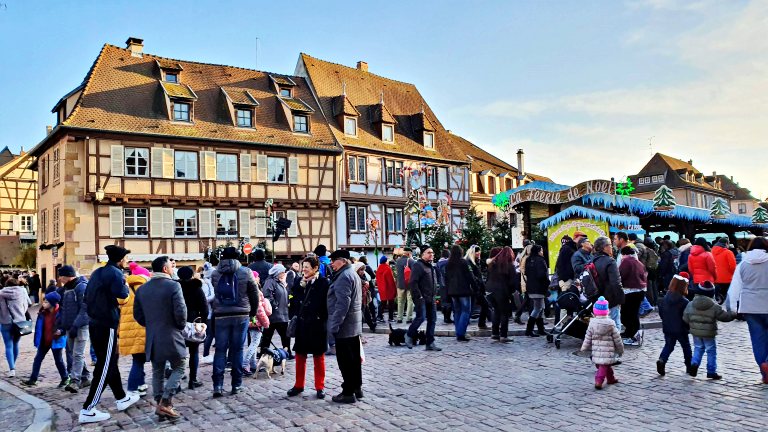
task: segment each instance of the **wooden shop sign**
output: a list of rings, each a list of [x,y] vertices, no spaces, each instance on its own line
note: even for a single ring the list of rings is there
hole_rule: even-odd
[[[612,181],[608,180],[591,180],[560,191],[548,191],[540,189],[529,189],[520,191],[510,195],[510,206],[515,206],[524,202],[536,202],[544,204],[562,204],[574,201],[586,195],[597,193],[614,194],[614,185]]]

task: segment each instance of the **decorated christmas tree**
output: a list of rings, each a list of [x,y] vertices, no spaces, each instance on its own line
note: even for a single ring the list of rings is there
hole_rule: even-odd
[[[672,190],[665,185],[663,185],[655,191],[653,201],[654,205],[653,206],[655,211],[668,211],[674,208],[676,204],[676,201],[674,196]]]
[[[753,223],[765,224],[768,223],[768,211],[763,207],[758,206],[754,211],[751,219]]]
[[[715,219],[723,219],[727,216],[730,211],[728,204],[723,198],[716,198],[712,203],[710,210],[710,216]]]
[[[426,230],[425,231],[425,242],[434,250],[436,262],[440,257],[441,251],[446,248],[449,249],[454,243],[453,235],[449,231],[447,227],[443,225],[434,225]]]
[[[485,257],[489,251],[489,248],[492,243],[491,234],[482,216],[472,207],[466,212],[461,236],[460,243],[465,250],[471,246],[475,245],[479,245]]]
[[[497,219],[491,231],[494,246],[512,246],[512,241],[510,223],[508,216],[506,214],[502,214],[502,216]]]

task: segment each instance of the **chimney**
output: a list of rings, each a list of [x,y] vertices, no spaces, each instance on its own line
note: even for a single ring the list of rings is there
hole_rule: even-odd
[[[126,48],[131,51],[133,57],[142,57],[143,51],[143,39],[138,38],[134,37],[129,37],[126,42]]]
[[[687,163],[690,165],[693,165],[693,163],[692,159],[689,159]]]
[[[357,64],[357,69],[366,72],[368,72],[368,63],[364,61],[358,61]]]
[[[52,131],[52,126],[48,125],[47,127],[46,125],[46,135],[50,135],[50,134]]]
[[[524,162],[525,164],[524,156],[525,158],[524,152],[522,149],[518,149],[517,154],[518,176],[521,180],[525,175],[525,169]]]

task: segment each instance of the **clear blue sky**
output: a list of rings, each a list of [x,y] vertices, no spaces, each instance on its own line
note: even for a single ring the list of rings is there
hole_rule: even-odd
[[[72,1],[0,0],[0,49],[4,54],[0,72],[0,146],[29,149],[43,138],[45,126],[55,123],[50,110],[59,98],[81,82],[104,42],[122,46],[129,35],[145,39],[145,52],[175,58],[233,65],[292,74],[300,52],[353,67],[357,60],[367,60],[371,72],[416,84],[446,127],[513,163],[516,148],[525,148],[528,169],[567,184],[591,178],[620,177],[638,171],[650,157],[649,139],[653,137],[653,149],[693,162],[701,171],[731,174],[763,199],[768,193],[763,164],[768,133],[768,45],[765,22],[768,17],[766,2],[696,0],[558,1],[430,1],[346,2],[178,1]],[[746,157],[761,149],[762,158]],[[259,41],[257,66],[256,37]]]

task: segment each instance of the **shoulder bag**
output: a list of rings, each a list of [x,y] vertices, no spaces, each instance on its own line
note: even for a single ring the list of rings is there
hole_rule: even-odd
[[[187,322],[182,332],[183,337],[187,342],[196,343],[201,343],[205,341],[206,337],[206,331],[207,325],[198,321],[201,319],[198,317],[192,322]]]
[[[17,336],[22,336],[31,334],[33,331],[33,322],[30,320],[15,320],[11,314],[11,310],[7,298],[5,301],[8,311],[11,316],[12,324],[11,333]]]
[[[291,318],[288,325],[287,332],[288,337],[292,338],[296,337],[298,322],[301,318],[305,307],[309,302],[310,298],[310,294],[314,286],[314,282],[309,288],[305,294],[304,299],[297,315]]]

